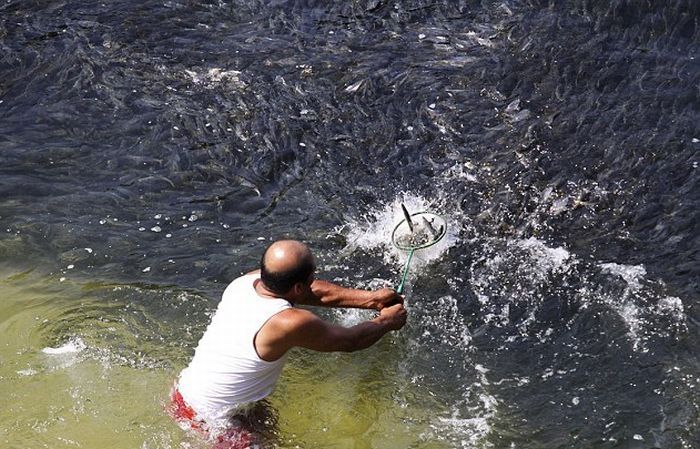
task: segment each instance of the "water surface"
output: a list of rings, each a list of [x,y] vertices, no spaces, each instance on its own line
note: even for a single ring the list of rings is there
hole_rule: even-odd
[[[317,254],[321,277],[364,289],[396,284],[407,255],[390,246],[390,236],[404,201],[412,211],[429,210],[444,216],[450,229],[441,246],[418,253],[406,287],[410,319],[407,328],[359,354],[321,355],[296,350],[271,401],[278,414],[278,447],[333,448],[692,448],[700,445],[698,294],[698,151],[700,147],[699,3],[688,0],[640,4],[624,1],[359,1],[334,4],[311,1],[174,1],[116,2],[6,1],[0,8],[0,391],[9,401],[0,414],[0,438],[6,447],[207,447],[203,441],[179,429],[162,411],[172,379],[187,363],[228,281],[256,266],[262,249],[274,238],[303,238]],[[321,311],[326,318],[350,325],[371,315],[354,311]]]

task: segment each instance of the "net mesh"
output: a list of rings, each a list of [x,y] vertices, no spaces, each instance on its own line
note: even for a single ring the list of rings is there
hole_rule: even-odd
[[[445,235],[446,227],[445,220],[439,216],[431,213],[421,212],[411,216],[413,230],[409,225],[407,220],[403,220],[394,230],[392,237],[393,242],[396,247],[407,250],[414,249],[418,249],[430,246],[436,243]]]

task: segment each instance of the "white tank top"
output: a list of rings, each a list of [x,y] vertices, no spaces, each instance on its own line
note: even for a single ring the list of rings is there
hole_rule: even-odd
[[[201,418],[210,423],[224,418],[232,412],[248,404],[266,397],[273,391],[286,359],[286,355],[276,361],[268,362],[259,357],[254,346],[254,338],[262,326],[274,315],[293,306],[285,299],[261,297],[254,290],[254,283],[259,277],[259,273],[240,277],[232,282],[225,290],[218,308],[197,347],[193,358],[188,367],[181,372],[178,384],[178,388],[185,401],[194,409]]]

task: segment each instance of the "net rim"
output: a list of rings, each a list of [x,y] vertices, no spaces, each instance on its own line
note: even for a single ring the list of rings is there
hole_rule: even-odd
[[[406,222],[405,218],[400,221],[393,229],[391,237],[393,245],[397,248],[403,250],[417,250],[426,248],[434,245],[440,241],[445,236],[447,229],[447,221],[440,215],[432,212],[426,211],[423,211],[410,214],[411,217],[423,215],[429,215],[440,218],[444,224],[443,228],[438,236],[429,242],[419,245],[414,246],[410,245],[401,245],[396,242],[396,233],[400,226]]]

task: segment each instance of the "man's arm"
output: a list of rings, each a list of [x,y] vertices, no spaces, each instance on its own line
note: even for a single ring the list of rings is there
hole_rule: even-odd
[[[351,352],[367,348],[375,343],[384,335],[390,331],[400,329],[406,322],[406,310],[400,303],[396,305],[384,308],[377,317],[348,328],[327,323],[309,311],[298,309],[288,309],[271,318],[256,335],[254,344],[259,356],[265,360],[272,361],[279,359],[290,349],[294,347],[301,347],[322,352]]]
[[[386,307],[396,304],[403,304],[403,297],[394,290],[389,288],[384,288],[373,291],[349,288],[346,288],[330,282],[316,279],[312,282],[310,294],[296,302],[299,304],[312,306],[329,307],[362,308],[380,310]],[[261,271],[257,269],[246,274],[257,274]]]
[[[300,300],[298,304],[327,307],[348,307],[381,310],[386,307],[397,304],[403,304],[403,298],[392,289],[386,288],[372,291],[342,287],[327,281],[321,280],[314,280],[311,286],[311,290],[310,294]]]

